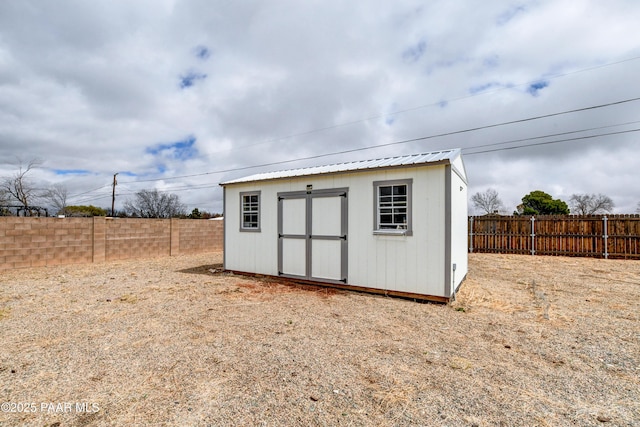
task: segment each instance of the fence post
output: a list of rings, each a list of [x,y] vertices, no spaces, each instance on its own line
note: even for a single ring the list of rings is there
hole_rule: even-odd
[[[469,236],[470,240],[469,247],[469,252],[472,253],[473,253],[473,238],[474,232],[473,234],[474,217],[472,216],[470,217],[469,232]]]
[[[531,255],[535,255],[535,217],[533,216],[531,216]]]
[[[603,234],[604,254],[604,258],[608,260],[608,219],[606,215],[603,218],[603,228],[604,236]]]

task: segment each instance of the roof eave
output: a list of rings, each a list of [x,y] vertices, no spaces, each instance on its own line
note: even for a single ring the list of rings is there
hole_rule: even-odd
[[[372,167],[357,169],[346,170],[325,172],[321,172],[297,175],[258,179],[242,181],[233,181],[223,182],[219,184],[220,186],[239,185],[259,182],[274,181],[309,177],[328,176],[339,174],[356,173],[363,173],[381,170],[399,169],[408,168],[430,167],[434,166],[452,164],[450,157],[435,161],[409,164],[381,166]]]

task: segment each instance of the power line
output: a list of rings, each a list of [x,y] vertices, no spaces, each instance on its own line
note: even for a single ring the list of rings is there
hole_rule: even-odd
[[[496,146],[532,140],[541,139],[565,135],[567,135],[597,130],[623,126],[640,123],[640,121],[634,121],[612,125],[602,126],[573,131],[563,132],[532,137],[512,140],[495,143],[485,144],[467,148],[468,149]]]
[[[527,144],[519,146],[509,147],[504,147],[492,149],[483,150],[475,152],[469,153],[464,153],[468,156],[478,154],[500,151],[503,151],[536,146],[553,144],[572,141],[582,140],[595,138],[605,136],[609,136],[629,133],[636,132],[640,131],[640,128],[628,130],[594,135],[590,135],[572,138],[562,139],[553,141],[549,141]],[[476,147],[470,147],[466,150],[472,150]]]
[[[481,95],[492,94],[507,89],[532,84],[541,80],[537,79],[528,82],[512,85],[489,91],[484,91],[465,96],[428,104],[418,106],[385,114],[381,114],[353,121],[311,130],[299,133],[271,139],[259,143],[238,147],[232,149],[242,149],[293,137],[300,136],[331,129],[404,113],[432,106],[440,105],[443,102],[449,103]],[[189,175],[136,181],[127,181],[131,183],[159,181],[207,175],[275,165],[327,156],[350,153],[350,152],[373,149],[386,146],[405,143],[444,136],[508,124],[516,123],[519,121],[514,121],[482,127],[450,133],[425,137],[379,145],[372,147],[367,147],[305,158],[259,165]],[[579,73],[591,71],[640,59],[640,55],[613,62],[598,65],[565,73],[561,73],[545,76],[544,79],[549,80]],[[100,187],[80,193],[68,196],[70,199],[94,192],[113,184],[107,184]],[[554,114],[565,114],[571,112],[582,111],[582,109]],[[613,103],[600,106],[589,107],[596,108],[617,104]],[[619,103],[634,101],[638,98],[629,100],[623,101]],[[522,121],[538,119],[536,118],[529,118]],[[538,117],[538,118],[549,117],[552,115]]]
[[[217,182],[213,184],[187,185],[183,186],[170,188],[163,190],[155,189],[161,193],[168,193],[176,191],[186,191],[199,190],[209,188],[216,188],[220,186]],[[104,199],[111,198],[111,194],[106,194],[90,196],[77,201],[74,203],[82,203],[94,200]],[[136,194],[138,192],[130,188],[128,192],[120,192],[116,193],[117,197],[132,195]]]
[[[567,114],[591,110],[637,101],[639,97],[582,108],[564,111],[499,123],[415,138],[387,143],[369,147],[363,147],[301,158],[279,161],[255,165],[211,171],[203,173],[134,181],[126,181],[125,184],[133,184],[162,181],[224,173],[285,164],[299,161],[316,159],[330,156],[339,155],[425,140],[465,133],[486,129],[520,123]],[[597,127],[579,130],[507,141],[465,148],[465,150],[471,150],[479,148],[503,145],[513,143],[583,132],[638,123],[638,121],[633,121],[620,124]],[[505,150],[577,140],[633,132],[638,130],[607,133],[597,135],[566,139],[535,144],[527,144],[519,146],[502,148]],[[218,184],[205,184],[201,186],[178,187],[166,191],[189,190],[216,187]],[[108,197],[104,195],[97,195],[76,201],[77,204]],[[472,155],[503,150],[499,148],[468,153],[466,155]],[[99,190],[109,185],[105,185],[101,187],[68,197],[73,198]],[[136,193],[118,193],[118,195],[128,195]]]
[[[545,145],[555,144],[565,142],[575,141],[623,134],[635,132],[639,132],[640,128],[638,128],[629,130],[605,133],[594,135],[589,135],[572,138],[567,138],[563,139],[526,144],[510,147],[505,147],[469,152],[466,151],[493,145],[505,144],[509,141],[495,144],[482,145],[464,148],[465,155],[468,156],[493,152],[510,150]],[[183,188],[180,187],[166,190],[157,190],[158,192],[165,193],[178,190],[185,191],[195,190],[207,188],[217,187],[219,184],[206,184],[199,186],[194,186]],[[82,202],[107,198],[109,195],[103,195],[83,200]],[[520,142],[524,140],[538,139],[552,136],[554,135],[547,135],[545,136],[541,136],[529,138],[521,140],[516,140],[516,142]],[[117,194],[120,196],[131,195],[136,193],[134,191],[130,193]],[[559,135],[570,133],[583,132],[581,131],[573,131],[575,132],[560,133]],[[603,128],[617,126],[615,125],[601,127]],[[631,123],[638,123],[636,122],[628,122]]]
[[[87,202],[94,200],[105,199],[111,199],[111,194],[106,194],[106,193],[102,195],[97,195],[89,196],[85,198],[74,200],[73,203],[75,205],[82,205]]]
[[[108,186],[111,186],[111,184],[107,184],[97,188],[80,193],[73,195],[68,196],[68,198],[72,198],[87,194],[92,192],[95,191],[99,190]]]
[[[164,181],[183,178],[187,178],[222,173],[232,172],[256,168],[280,165],[305,160],[310,160],[337,155],[341,155],[356,152],[374,149],[396,145],[455,135],[515,124],[563,115],[592,110],[623,104],[640,100],[639,97],[624,100],[558,112],[526,118],[493,124],[469,128],[461,130],[442,133],[404,140],[381,144],[374,146],[357,148],[335,152],[293,159],[242,167],[226,169],[195,174],[134,181],[127,181],[124,183],[138,183]]]
[[[213,184],[187,185],[179,187],[175,187],[164,190],[160,190],[156,189],[159,193],[168,193],[176,191],[186,191],[199,190],[207,188],[215,188],[219,187],[219,183]],[[106,199],[111,196],[105,193],[106,194],[96,195],[92,196],[78,200],[74,203],[83,203],[95,200]],[[137,193],[137,190],[129,189],[125,192],[117,192],[116,195],[117,197],[133,195]]]

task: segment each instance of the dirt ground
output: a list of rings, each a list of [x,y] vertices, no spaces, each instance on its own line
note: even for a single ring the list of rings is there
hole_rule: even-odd
[[[470,270],[455,303],[450,305],[419,303],[409,300],[316,287],[283,285],[274,279],[256,279],[216,272],[223,255],[218,253],[147,260],[2,271],[0,283],[0,426],[299,426],[640,426],[640,261],[470,254]]]

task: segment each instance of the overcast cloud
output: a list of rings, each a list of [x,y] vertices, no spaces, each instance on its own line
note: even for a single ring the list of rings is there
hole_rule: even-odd
[[[640,4],[637,0],[425,1],[273,1],[149,0],[143,1],[3,0],[0,4],[0,176],[13,174],[17,160],[42,159],[42,167],[31,175],[39,187],[62,182],[73,196],[68,203],[110,207],[112,174],[118,173],[116,208],[137,190],[154,188],[177,193],[189,208],[222,213],[221,181],[259,172],[462,147],[472,194],[490,188],[497,190],[510,214],[525,194],[537,189],[567,201],[573,193],[602,193],[614,199],[616,213],[634,213],[640,201],[639,168],[640,100],[459,134],[454,132],[616,102],[640,97],[640,35]],[[446,133],[455,134],[407,143],[387,144]],[[617,134],[584,139],[574,138],[613,133]],[[358,149],[341,155],[328,154]]]

